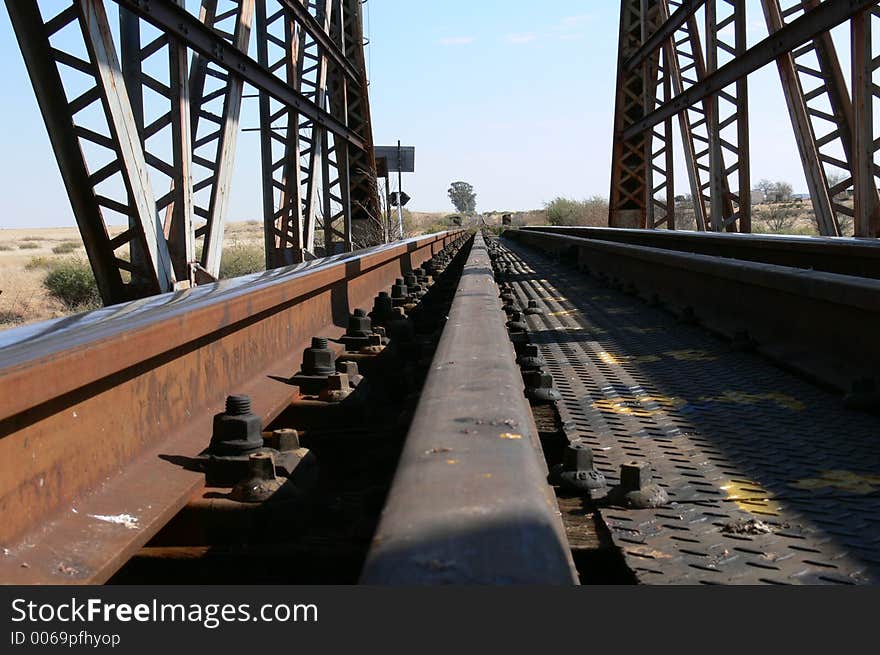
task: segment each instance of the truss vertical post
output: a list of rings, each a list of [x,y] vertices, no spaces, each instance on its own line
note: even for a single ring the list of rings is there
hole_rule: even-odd
[[[378,181],[373,140],[364,44],[362,0],[339,0],[343,8],[341,28],[344,51],[357,72],[357,79],[348,83],[344,90],[345,114],[348,126],[364,140],[364,147],[359,149],[346,146],[346,151],[341,158],[347,161],[343,174],[345,189],[342,194],[343,204],[351,216],[350,239],[354,247],[361,248],[382,243],[382,215],[378,194]]]
[[[647,228],[647,204],[648,192],[646,150],[647,133],[640,133],[630,139],[624,138],[624,131],[644,114],[648,83],[643,65],[627,71],[626,62],[638,49],[642,42],[642,22],[643,0],[621,0],[619,46],[611,172],[611,185],[609,207],[609,225],[613,227]],[[644,4],[649,11],[657,0],[650,0]]]
[[[739,231],[751,232],[751,213],[748,139],[747,79],[742,75],[732,86],[709,95],[707,113],[709,146],[710,220],[713,231],[736,231],[738,222]],[[711,75],[720,67],[719,54],[723,52],[732,57],[738,57],[746,50],[745,31],[745,3],[739,0],[707,0],[705,9],[706,27],[706,74]],[[729,189],[729,179],[732,172],[737,172],[738,192],[732,193]],[[725,150],[732,155],[734,162],[729,167],[725,165]],[[729,26],[734,30],[733,43],[724,35]],[[735,139],[729,134],[735,129]]]
[[[873,104],[876,87],[873,80],[873,74],[878,64],[872,55],[872,15],[877,11],[875,7],[861,11],[854,15],[851,21],[853,116],[853,150],[854,230],[855,236],[868,237],[880,236],[880,215],[878,215],[877,190],[875,176],[878,172],[874,159],[875,147],[873,127]]]
[[[203,199],[195,201],[194,214],[206,222],[195,231],[197,237],[204,237],[200,265],[215,279],[219,272],[238,133],[244,81],[240,73],[220,67],[196,52],[192,59],[190,77],[190,94],[193,143],[193,162],[196,166],[194,192]],[[241,52],[248,53],[255,0],[235,0],[230,10],[218,11],[218,3],[222,0],[202,0],[199,19]],[[217,88],[207,90],[208,79],[221,82]],[[218,102],[222,102],[219,112],[214,108]]]
[[[195,259],[193,224],[192,157],[191,123],[189,101],[187,47],[177,39],[162,34],[143,47],[141,40],[141,20],[123,6],[119,8],[122,72],[147,164],[167,177],[171,191],[156,200],[156,213],[160,216],[165,212],[163,232],[167,241],[171,260],[177,279],[195,282],[192,267]],[[145,87],[166,98],[169,109],[149,125],[144,122],[143,91]],[[168,45],[168,85],[144,72],[143,63],[160,51],[163,45]],[[170,126],[170,160],[163,150],[149,147],[146,141]],[[132,260],[141,259],[142,253],[132,251]],[[180,5],[183,0],[170,0]]]
[[[304,260],[303,243],[303,202],[301,185],[300,115],[291,107],[283,107],[272,112],[274,102],[266,92],[260,92],[260,126],[265,253],[267,269],[298,263]],[[283,8],[277,10],[270,17],[267,13],[267,3],[261,1],[257,6],[256,22],[258,59],[261,64],[272,70],[283,70],[288,84],[299,92],[302,87],[302,62],[301,45],[306,37],[303,31]],[[270,43],[280,51],[276,57],[270,57],[269,50]],[[275,125],[277,120],[283,120],[285,124]]]
[[[708,155],[708,147],[701,151],[697,145],[697,141],[707,144],[708,138],[699,136],[696,132],[700,127],[705,131],[706,123],[707,105],[704,101],[701,106],[690,106],[678,114],[680,132],[684,154],[684,163],[688,176],[692,199],[696,229],[704,232],[707,228],[706,190],[709,182],[703,184],[701,173],[709,167],[700,165],[700,158]],[[676,95],[683,93],[687,84],[694,84],[705,77],[705,66],[696,19],[690,15],[665,44],[665,56],[668,63],[673,90]],[[669,20],[669,8],[667,2],[660,2],[661,21]],[[693,114],[697,115],[697,119],[692,119]]]

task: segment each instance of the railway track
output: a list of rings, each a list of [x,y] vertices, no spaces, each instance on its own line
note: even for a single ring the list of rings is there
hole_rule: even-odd
[[[876,396],[844,397],[827,384],[822,388],[767,361],[758,343],[726,338],[716,322],[701,326],[693,314],[706,318],[713,304],[693,304],[688,312],[656,295],[670,291],[659,274],[640,277],[637,290],[632,277],[643,272],[632,261],[652,254],[646,246],[635,246],[631,260],[615,243],[611,249],[553,231],[553,236],[535,231],[512,233],[511,248],[498,256],[498,265],[518,307],[534,306],[524,319],[560,395],[557,407],[568,442],[589,447],[606,485],[589,491],[593,504],[638,581],[648,583],[848,584],[877,582],[880,566],[880,463],[876,438],[880,425]],[[664,501],[652,507],[651,498],[621,499],[619,491],[641,488],[662,494]],[[880,284],[854,279],[835,281],[877,294]],[[740,291],[747,302],[750,281],[743,275]],[[569,265],[560,265],[560,256],[575,254]],[[791,279],[795,272],[766,269]],[[871,358],[877,349],[865,346],[863,356]],[[680,294],[696,298],[695,290],[686,288]],[[705,280],[689,283],[699,289]]]
[[[0,507],[6,520],[0,531],[0,577],[6,583],[345,583],[392,584],[637,583],[872,583],[880,576],[880,478],[876,442],[875,350],[865,345],[877,320],[880,283],[868,275],[812,270],[782,264],[779,253],[763,243],[723,259],[677,239],[667,247],[633,231],[631,244],[614,231],[519,230],[495,237],[458,230],[11,331],[0,336]],[[797,315],[818,317],[813,325],[791,325],[784,340],[773,331]],[[828,352],[809,354],[814,333],[822,332]],[[773,329],[763,333],[747,322],[757,311]],[[832,304],[836,323],[820,316]]]

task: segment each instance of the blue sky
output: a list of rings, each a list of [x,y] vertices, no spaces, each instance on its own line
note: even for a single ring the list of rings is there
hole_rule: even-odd
[[[559,195],[578,197],[608,195],[619,5],[607,0],[443,0],[369,0],[366,5],[371,103],[376,144],[394,144],[399,140],[416,147],[416,173],[404,177],[404,188],[413,198],[409,208],[427,211],[452,211],[445,192],[451,180],[464,179],[476,187],[479,211],[533,209]],[[0,227],[73,225],[72,215],[6,11],[0,12],[0,68],[5,85],[4,102],[0,104],[0,152],[0,191],[6,200]],[[797,192],[806,190],[775,66],[770,66],[750,77],[753,181],[765,177],[790,181]],[[255,132],[241,134],[229,220],[260,219],[259,140]],[[749,0],[749,42],[754,42],[766,35],[759,4]],[[245,100],[242,126],[256,126],[257,100]],[[679,159],[677,189],[686,193],[686,178]],[[846,70],[848,50],[838,50]],[[846,35],[845,27],[834,34],[838,42]]]

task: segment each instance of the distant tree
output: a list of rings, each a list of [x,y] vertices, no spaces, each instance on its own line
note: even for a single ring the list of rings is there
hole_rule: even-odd
[[[476,194],[472,185],[463,181],[455,181],[451,183],[448,193],[450,199],[457,211],[463,214],[473,214],[476,210]]]
[[[755,188],[762,193],[763,197],[759,199],[762,203],[771,199],[775,183],[765,178],[760,180],[756,183]]]
[[[777,202],[785,202],[791,199],[793,189],[791,184],[783,181],[778,181],[773,184],[771,192],[772,198]]]

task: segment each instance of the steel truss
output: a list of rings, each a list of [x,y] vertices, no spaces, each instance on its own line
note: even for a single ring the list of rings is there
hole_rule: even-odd
[[[103,300],[107,304],[178,289],[218,278],[245,84],[259,91],[266,259],[269,268],[300,262],[309,256],[345,251],[377,242],[366,225],[380,219],[364,60],[360,0],[202,0],[197,16],[186,11],[183,0],[118,0],[118,50],[108,0],[71,0],[67,2],[17,0],[6,3]],[[123,216],[129,227],[112,237],[109,226]],[[256,42],[257,60],[247,55],[252,40]]]
[[[872,56],[871,23],[880,17],[880,3],[867,1],[841,2],[806,0],[781,4],[779,0],[762,0],[762,8],[770,36],[747,49],[745,4],[744,0],[622,0],[609,224],[614,227],[674,228],[671,120],[677,115],[697,230],[751,232],[747,75],[770,62],[777,63],[820,234],[880,237],[880,207],[876,178],[880,173],[876,160],[880,139],[875,141],[872,123],[874,99],[880,90],[873,80],[880,61]],[[829,30],[849,20],[852,34],[852,95],[847,87]],[[846,190],[853,188],[852,208],[845,202]],[[700,34],[698,11],[705,19],[704,35]]]

